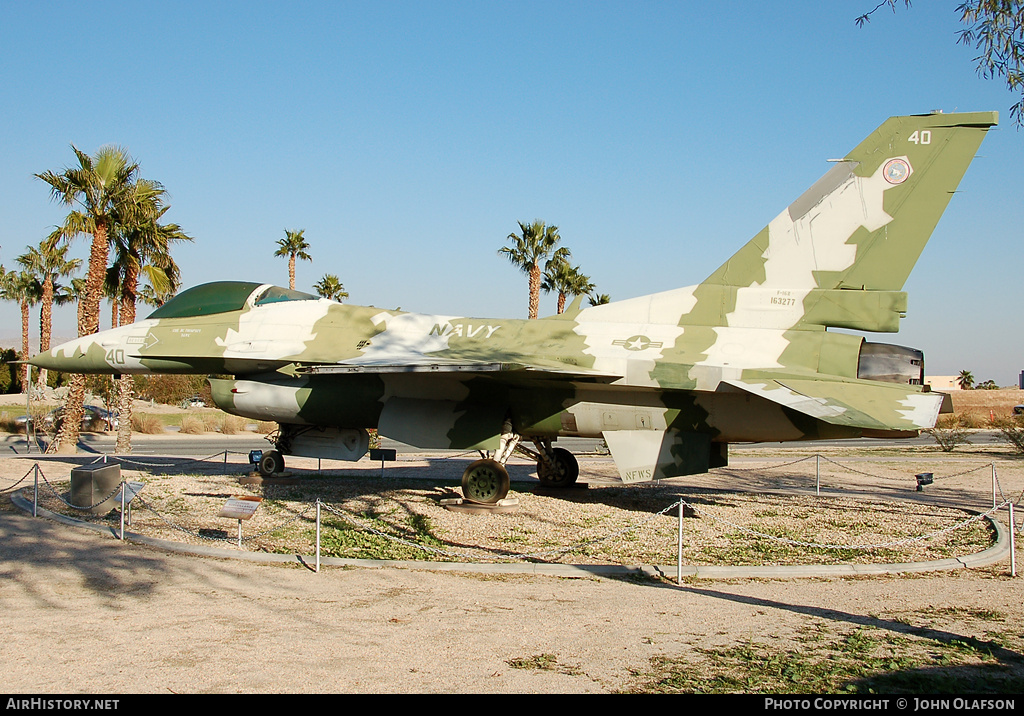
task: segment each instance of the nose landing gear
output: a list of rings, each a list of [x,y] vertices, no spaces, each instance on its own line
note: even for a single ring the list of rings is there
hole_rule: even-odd
[[[467,499],[477,503],[494,504],[507,497],[510,485],[510,480],[508,472],[504,465],[491,458],[484,458],[471,463],[464,472],[462,478],[463,495]]]
[[[263,453],[260,459],[257,466],[261,477],[267,478],[284,471],[285,467],[284,457],[281,452],[274,450]]]

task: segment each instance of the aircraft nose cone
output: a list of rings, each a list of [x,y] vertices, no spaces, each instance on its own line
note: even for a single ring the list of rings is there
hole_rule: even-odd
[[[29,364],[43,369],[59,371],[64,371],[65,369],[59,366],[65,361],[57,358],[52,351],[39,354],[32,357],[27,361]]]
[[[29,359],[29,363],[40,368],[62,372],[79,373],[110,372],[110,367],[105,358],[105,351],[95,340],[85,337],[60,345],[45,353],[41,353]]]

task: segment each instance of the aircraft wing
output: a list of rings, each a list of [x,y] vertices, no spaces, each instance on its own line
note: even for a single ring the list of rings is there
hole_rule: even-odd
[[[621,375],[553,362],[541,362],[533,360],[529,362],[479,361],[437,358],[429,356],[410,356],[388,361],[351,361],[342,363],[297,365],[293,373],[300,375],[333,375],[407,373],[475,373],[572,381],[583,381],[609,383],[621,378]]]
[[[776,379],[724,380],[728,385],[829,423],[868,430],[894,431],[911,431],[933,428],[945,398],[941,393],[926,393],[907,385],[865,381],[785,377]]]

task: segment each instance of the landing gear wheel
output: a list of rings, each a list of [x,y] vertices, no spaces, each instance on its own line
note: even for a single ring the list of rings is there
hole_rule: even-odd
[[[545,460],[539,460],[537,468],[539,480],[544,487],[560,488],[569,487],[576,483],[579,473],[579,465],[572,453],[563,448],[554,448],[551,454],[553,465],[549,465]]]
[[[509,475],[505,467],[493,459],[481,459],[470,464],[463,473],[462,480],[463,495],[467,499],[475,502],[489,504],[496,503],[507,496],[510,485]]]
[[[273,450],[263,454],[258,464],[258,470],[261,476],[265,477],[269,477],[276,473],[280,473],[284,471],[285,465],[283,456],[279,451]]]

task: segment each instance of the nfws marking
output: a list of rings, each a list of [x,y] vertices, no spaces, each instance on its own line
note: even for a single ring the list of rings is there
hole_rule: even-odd
[[[625,481],[629,482],[649,480],[653,479],[654,472],[654,468],[642,468],[625,472]]]
[[[491,337],[501,326],[462,324],[454,324],[447,323],[443,324],[435,324],[428,334],[444,337],[449,337],[454,336],[471,338],[480,337],[487,339]],[[485,334],[481,335],[485,330]]]

